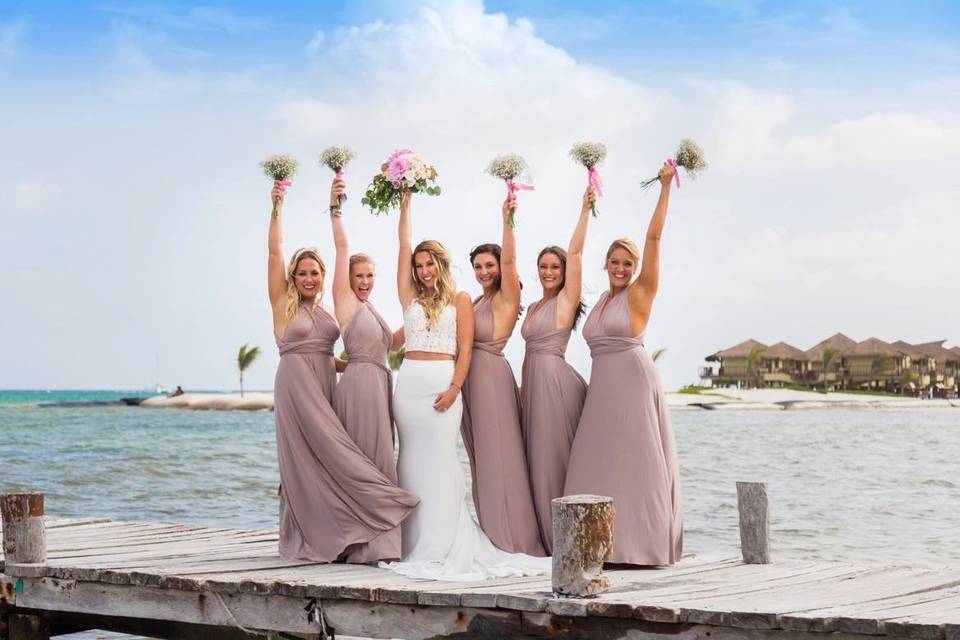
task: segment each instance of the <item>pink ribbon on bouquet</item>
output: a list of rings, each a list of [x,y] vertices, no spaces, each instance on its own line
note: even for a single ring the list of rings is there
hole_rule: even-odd
[[[671,158],[666,160],[666,163],[674,169],[674,174],[676,185],[679,190],[680,187],[680,177],[678,168],[677,164],[675,160]]]
[[[598,171],[597,170],[595,165],[588,167],[588,184],[593,187],[597,196],[603,196],[603,183]]]
[[[531,185],[515,182],[511,179],[507,179],[505,180],[508,190],[508,198],[510,195],[514,195],[519,191],[531,191],[535,190],[535,187]]]
[[[343,202],[347,200],[347,195],[348,194],[344,193],[338,197],[338,201],[342,203]],[[342,178],[344,174],[342,170],[340,170],[335,172],[335,176],[339,178]]]
[[[285,195],[288,187],[293,185],[292,181],[288,180],[274,180],[274,186],[281,188],[281,193]]]

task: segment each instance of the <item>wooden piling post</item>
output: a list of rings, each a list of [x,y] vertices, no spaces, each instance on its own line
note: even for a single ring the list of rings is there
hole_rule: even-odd
[[[9,493],[0,495],[0,515],[2,519],[3,533],[2,540],[5,559],[5,574],[10,575],[28,576],[43,575],[36,572],[46,561],[46,536],[44,520],[44,493]],[[33,565],[29,567],[21,567],[17,565]]]
[[[767,564],[771,562],[769,536],[770,538],[769,509],[767,482],[736,482],[741,546],[741,550],[744,563],[751,564]]]
[[[555,593],[573,596],[590,596],[605,592],[609,589],[609,580],[602,574],[603,562],[612,556],[613,542],[614,507],[612,498],[592,495],[572,495],[551,500],[553,525],[552,588]]]
[[[43,618],[38,616],[17,614],[10,614],[8,621],[8,632],[10,640],[49,640],[51,636],[51,631],[49,623]]]

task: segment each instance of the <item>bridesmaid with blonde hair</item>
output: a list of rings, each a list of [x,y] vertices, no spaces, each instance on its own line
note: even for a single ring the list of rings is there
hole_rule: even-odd
[[[661,381],[651,357],[644,348],[643,339],[659,284],[660,241],[666,219],[671,181],[676,169],[666,162],[659,172],[661,192],[647,231],[642,257],[636,244],[628,239],[616,239],[608,249],[605,266],[610,284],[588,317],[583,329],[593,360],[590,386],[573,446],[565,487],[565,494],[593,494],[613,497],[615,511],[613,563],[644,565],[671,565],[681,558],[683,533],[678,464],[668,408]]]
[[[314,248],[299,249],[285,266],[282,245],[282,212],[285,186],[276,181],[272,193],[276,214],[270,221],[268,241],[268,290],[280,359],[274,385],[276,434],[280,480],[280,502],[279,553],[285,558],[327,562],[350,559],[352,552],[396,528],[416,507],[420,499],[399,487],[370,461],[345,431],[332,406],[336,375],[332,348],[340,333],[335,319],[322,303],[326,270],[322,259]]]
[[[502,205],[503,229],[502,246],[490,243],[478,246],[471,253],[471,261],[476,279],[484,291],[473,303],[474,319],[473,355],[463,389],[463,414],[461,430],[473,473],[473,495],[480,526],[494,544],[505,551],[544,556],[531,493],[520,420],[519,396],[512,368],[504,356],[503,349],[513,332],[519,316],[521,287],[516,260],[517,254],[515,233],[508,221],[516,207],[516,197],[511,193]]]
[[[375,281],[376,272],[373,260],[366,254],[350,254],[348,237],[342,217],[341,197],[346,191],[345,181],[338,174],[331,185],[329,210],[336,253],[336,258],[332,289],[336,318],[340,328],[347,357],[345,370],[338,383],[333,398],[333,406],[347,433],[360,449],[394,485],[398,481],[394,450],[393,420],[391,407],[392,375],[386,363],[387,354],[394,341],[394,334],[369,300]],[[346,554],[346,561],[359,563],[383,560],[395,560],[401,558],[401,530],[399,526],[384,532],[369,542],[351,547]]]
[[[551,500],[562,496],[571,446],[575,435],[587,389],[586,382],[563,357],[573,329],[585,311],[581,300],[582,278],[582,259],[588,225],[595,196],[593,188],[589,186],[583,197],[579,218],[567,250],[553,245],[543,248],[538,257],[538,270],[543,296],[528,309],[522,328],[526,346],[522,375],[523,410],[522,418],[531,483],[540,535],[548,555],[553,550]]]

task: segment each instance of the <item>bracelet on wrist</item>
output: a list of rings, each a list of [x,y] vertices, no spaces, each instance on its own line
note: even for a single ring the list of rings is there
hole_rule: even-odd
[[[341,217],[342,213],[341,208],[339,204],[328,207],[329,214],[334,217]]]

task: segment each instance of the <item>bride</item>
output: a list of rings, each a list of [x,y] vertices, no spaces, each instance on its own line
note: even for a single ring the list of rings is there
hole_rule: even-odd
[[[461,387],[469,369],[473,339],[473,313],[471,297],[465,292],[457,292],[450,271],[450,258],[445,248],[437,241],[425,240],[412,249],[410,211],[411,195],[408,191],[402,199],[399,222],[398,291],[404,313],[405,353],[394,396],[394,413],[400,438],[399,485],[422,499],[419,507],[403,522],[402,537],[403,561],[380,565],[410,577],[462,581],[549,573],[551,559],[504,552],[494,546],[470,516],[466,503],[464,473],[456,449],[462,413]]]

